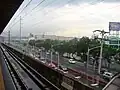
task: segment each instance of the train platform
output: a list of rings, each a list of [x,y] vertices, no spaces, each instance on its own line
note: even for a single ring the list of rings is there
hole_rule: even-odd
[[[0,90],[5,90],[3,77],[1,66],[0,64]]]

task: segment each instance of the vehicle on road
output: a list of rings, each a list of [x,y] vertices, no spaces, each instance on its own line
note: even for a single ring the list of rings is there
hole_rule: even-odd
[[[43,60],[46,58],[42,57],[39,59]]]
[[[52,63],[50,63],[47,65],[53,68],[56,68],[56,65]]]
[[[51,53],[47,52],[45,53],[48,55]]]
[[[63,71],[63,73],[68,73],[68,70],[65,66],[61,65],[60,64],[59,69]]]
[[[46,61],[44,60],[40,61],[43,63],[46,63]]]
[[[80,76],[75,76],[76,79],[80,79],[82,77]]]
[[[64,71],[68,71],[68,69],[64,66],[60,65],[59,68]]]
[[[77,62],[72,59],[69,59],[69,63],[74,64]]]
[[[100,72],[101,74],[105,74],[103,73],[108,71],[109,70],[102,68]]]
[[[110,80],[113,76],[113,74],[109,72],[104,72],[103,74],[103,78]]]
[[[37,57],[34,58],[37,60],[39,60],[39,58]]]

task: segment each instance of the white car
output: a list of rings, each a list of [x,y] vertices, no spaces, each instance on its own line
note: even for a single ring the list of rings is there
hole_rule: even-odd
[[[56,65],[52,63],[50,63],[47,65],[53,68],[56,68]]]
[[[39,59],[43,60],[46,58],[42,57]]]
[[[40,62],[45,63],[47,62],[42,60],[42,61]]]
[[[104,72],[103,75],[103,77],[107,79],[111,79],[113,76],[113,74],[109,72]]]
[[[39,60],[39,58],[35,57],[36,60]]]
[[[47,52],[45,53],[48,55],[51,53]]]
[[[69,59],[69,63],[74,64],[77,62],[72,59]]]

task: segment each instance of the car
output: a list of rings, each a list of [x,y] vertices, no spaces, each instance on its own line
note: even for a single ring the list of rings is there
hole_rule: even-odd
[[[47,65],[53,68],[56,68],[56,65],[52,63],[50,63]]]
[[[103,69],[105,68],[101,69],[100,73],[103,74],[105,73],[103,72],[107,72],[107,69]]]
[[[68,73],[68,70],[65,66],[61,65],[60,64],[59,69],[64,73]]]
[[[46,61],[45,60],[41,60],[42,63],[46,63]]]
[[[39,59],[43,60],[46,58],[42,57]]]
[[[110,80],[113,76],[113,74],[109,72],[104,72],[103,74],[103,78]]]
[[[39,60],[39,58],[35,57],[36,60]]]
[[[80,76],[75,76],[76,79],[80,79],[82,77]]]
[[[74,64],[77,62],[72,59],[69,59],[69,63]]]
[[[60,69],[64,71],[68,71],[68,69],[64,66],[60,65],[59,68]]]
[[[47,52],[45,53],[48,55],[51,53]]]

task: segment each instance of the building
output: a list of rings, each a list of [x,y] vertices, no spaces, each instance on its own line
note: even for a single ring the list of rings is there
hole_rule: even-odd
[[[120,48],[120,38],[116,36],[112,36],[110,37],[109,38],[109,45],[115,48]]]
[[[111,46],[111,47],[118,48],[119,50],[120,46],[120,33],[119,35],[120,31],[120,22],[109,22],[109,37],[107,41],[107,44]]]
[[[4,42],[4,37],[2,36],[0,36],[0,42]]]
[[[66,37],[62,36],[50,35],[36,35],[37,37],[37,39],[44,40],[48,39],[55,40],[59,40],[64,41],[62,40],[68,41],[73,39],[75,37]]]

